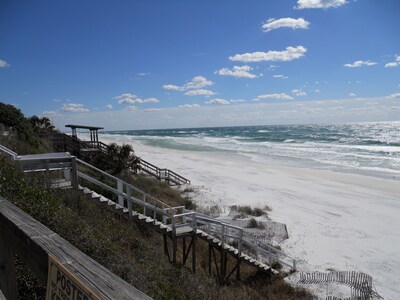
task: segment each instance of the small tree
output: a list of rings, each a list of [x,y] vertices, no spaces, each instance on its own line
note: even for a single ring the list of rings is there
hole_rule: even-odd
[[[135,154],[134,156],[134,151],[131,145],[127,144],[122,144],[124,145],[120,146],[115,143],[113,143],[108,146],[108,150],[106,155],[107,159],[108,168],[113,174],[117,174],[125,170],[135,171],[139,168],[140,160]]]
[[[40,118],[35,115],[27,119],[29,120],[34,132],[40,136],[45,136],[55,131],[55,128],[51,122],[49,118],[45,117]]]

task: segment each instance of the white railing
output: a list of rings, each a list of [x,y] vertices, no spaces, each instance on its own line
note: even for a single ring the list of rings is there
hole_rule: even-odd
[[[12,159],[15,160],[15,159],[18,154],[4,146],[0,144],[0,151],[1,151]]]

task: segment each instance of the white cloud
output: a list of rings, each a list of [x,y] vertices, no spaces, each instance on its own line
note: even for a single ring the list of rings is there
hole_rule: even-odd
[[[259,99],[272,99],[289,100],[293,100],[294,98],[289,95],[288,95],[284,93],[279,93],[281,94],[270,94],[260,95],[256,97]]]
[[[153,98],[147,98],[143,100],[143,103],[158,103],[160,102],[157,98],[151,97]]]
[[[262,28],[264,32],[268,32],[279,28],[286,27],[294,29],[308,29],[308,27],[310,23],[302,18],[295,19],[293,18],[282,18],[278,19],[270,19],[264,24],[263,24]]]
[[[358,60],[351,64],[345,64],[344,67],[353,68],[364,66],[370,66],[375,65],[378,63],[367,60],[367,61]]]
[[[187,89],[199,89],[204,87],[213,85],[213,82],[206,79],[205,77],[201,76],[196,76],[189,82],[184,85],[184,88]]]
[[[137,96],[133,94],[129,93],[125,93],[118,96],[112,98],[118,100],[118,103],[122,104],[123,103],[135,103],[134,100]]]
[[[384,66],[386,67],[390,67],[388,68],[400,66],[400,56],[396,56],[396,60],[393,62],[388,63]]]
[[[176,85],[170,84],[166,84],[168,85],[163,85],[162,87],[167,90],[175,90],[179,91],[183,89],[182,88]]]
[[[249,72],[253,69],[249,66],[245,65],[246,66],[235,66],[231,69],[225,68],[219,70],[214,73],[225,76],[232,76],[238,78],[254,78],[258,77],[254,74],[253,74]]]
[[[213,85],[214,83],[211,81],[202,76],[194,76],[190,82],[188,82],[181,86],[170,84],[163,85],[162,87],[167,90],[172,90],[183,91],[193,89],[200,89],[204,87]]]
[[[0,68],[7,67],[11,66],[5,61],[0,59]]]
[[[87,112],[90,110],[86,108],[84,108],[83,104],[66,103],[68,104],[63,104],[63,107],[61,109],[62,111],[69,112]]]
[[[233,61],[250,62],[273,61],[290,61],[295,59],[299,59],[301,57],[306,53],[307,49],[301,45],[296,47],[287,47],[286,50],[280,51],[256,52],[251,53],[237,54],[228,58]]]
[[[208,90],[202,89],[198,89],[196,90],[190,90],[185,93],[184,94],[184,95],[189,96],[210,96],[216,94],[215,92]]]
[[[396,93],[392,94],[386,97],[388,98],[395,99],[400,98],[400,93]]]
[[[317,8],[321,8],[323,9],[339,7],[349,2],[346,0],[298,0],[296,4],[298,5],[293,8],[300,9]]]
[[[154,112],[161,111],[161,109],[157,108],[150,108],[146,109],[143,109],[143,111],[148,112]]]
[[[106,104],[106,108],[111,109],[113,109],[113,106],[110,104],[108,104],[107,106]]]
[[[274,75],[271,77],[275,78],[286,79],[289,78],[287,76],[278,74],[279,75]]]
[[[320,90],[319,89],[315,89],[314,92],[319,93],[320,93]]]
[[[132,111],[136,111],[138,109],[134,106],[128,106],[128,110]]]
[[[220,98],[216,98],[206,102],[208,104],[217,104],[226,105],[230,104],[230,101]]]
[[[232,103],[241,103],[246,102],[246,100],[240,99],[236,99],[232,100],[229,100],[231,104]]]
[[[351,92],[352,93],[347,94],[351,97],[356,97],[356,94]]]
[[[158,99],[154,98],[148,98],[144,99],[144,100],[133,94],[130,93],[126,93],[112,98],[118,100],[118,103],[123,104],[133,104],[152,103],[156,103],[160,102]]]
[[[43,111],[42,115],[44,115],[51,116],[56,114],[56,112],[54,111]]]
[[[298,96],[305,96],[307,95],[306,92],[305,92],[301,89],[294,89],[291,91],[293,95]]]
[[[200,105],[198,104],[183,104],[185,105],[180,105],[177,107],[182,108],[193,108],[200,107]]]

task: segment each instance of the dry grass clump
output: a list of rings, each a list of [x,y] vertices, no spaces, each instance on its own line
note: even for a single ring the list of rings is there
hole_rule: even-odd
[[[234,220],[238,219],[242,219],[246,218],[250,216],[257,217],[265,215],[267,215],[267,211],[271,211],[271,209],[267,206],[264,207],[264,209],[258,208],[260,207],[252,208],[249,206],[242,206],[234,205],[230,207],[231,209],[231,213],[229,214],[233,215]]]

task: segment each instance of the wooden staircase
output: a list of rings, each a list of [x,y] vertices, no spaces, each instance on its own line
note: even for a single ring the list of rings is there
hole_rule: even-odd
[[[129,216],[129,210],[121,205],[85,187],[79,186],[79,190],[83,192],[87,198],[99,204],[128,219],[130,218],[150,227],[160,233],[168,235],[169,237],[173,237],[174,232],[172,224],[166,224],[151,217],[135,211],[131,211],[133,215]],[[202,229],[197,229],[195,232],[191,226],[187,225],[182,227],[175,231],[175,236],[178,237],[195,235],[199,238],[205,241],[217,249],[224,250],[233,257],[238,258],[239,253],[238,249],[226,243],[224,243],[218,238]],[[244,262],[260,271],[277,275],[280,273],[267,264],[260,261],[242,252],[241,251],[239,259]],[[69,183],[65,183],[63,188],[67,187]]]

